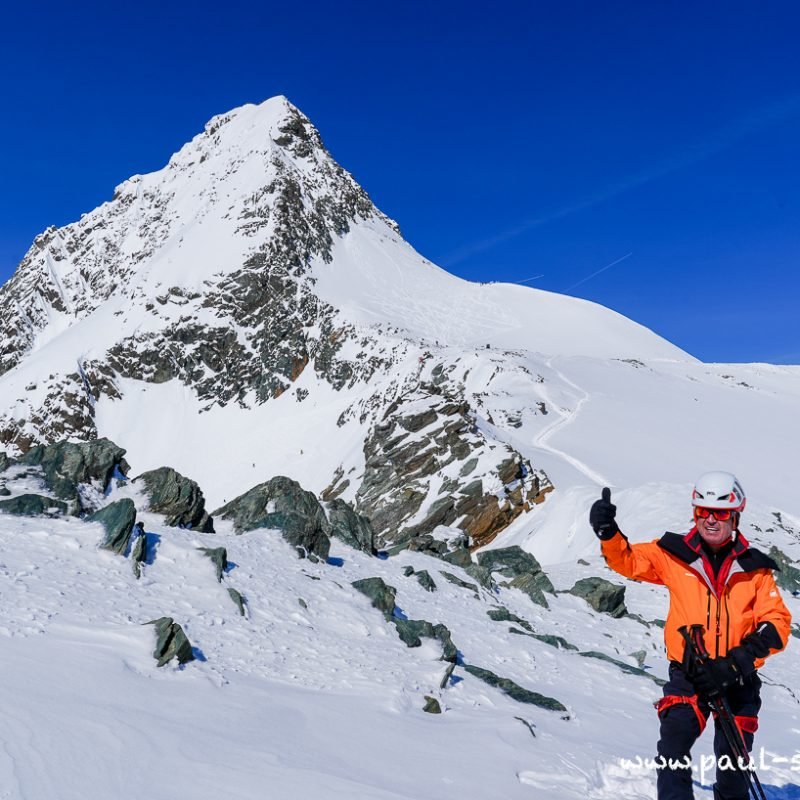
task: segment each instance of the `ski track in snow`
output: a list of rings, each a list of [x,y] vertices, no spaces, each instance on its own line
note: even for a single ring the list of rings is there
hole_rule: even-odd
[[[547,406],[559,413],[559,419],[536,435],[533,441],[534,446],[547,451],[567,462],[591,481],[601,486],[610,486],[608,479],[590,467],[584,462],[564,451],[552,446],[548,442],[556,433],[575,422],[582,408],[590,399],[589,394],[567,377],[553,365],[554,358],[550,358],[545,361],[545,365],[554,372],[563,383],[570,387],[578,393],[578,398],[574,410],[567,409],[552,401],[544,383],[539,388],[539,392]]]

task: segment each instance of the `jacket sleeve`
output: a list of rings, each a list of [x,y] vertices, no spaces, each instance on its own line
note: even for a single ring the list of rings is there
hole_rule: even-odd
[[[614,537],[601,543],[602,553],[609,567],[618,573],[630,579],[664,585],[663,573],[664,557],[656,541],[631,545],[628,539],[619,531]]]
[[[782,598],[771,571],[766,569],[757,583],[754,611],[756,630],[753,635],[759,635],[766,647],[767,652],[756,654],[762,658],[784,649],[788,642],[791,631],[791,615]],[[771,624],[773,631],[769,629]]]

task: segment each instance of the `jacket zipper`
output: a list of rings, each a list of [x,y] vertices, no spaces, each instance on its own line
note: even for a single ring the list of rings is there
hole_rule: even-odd
[[[716,634],[715,657],[719,657],[720,653],[720,639],[721,635],[720,626],[720,615],[721,605],[720,600],[721,599],[717,598],[716,615]]]
[[[727,600],[728,591],[726,586],[723,596],[725,604],[726,620],[726,633],[725,654],[727,655],[729,652],[729,625],[730,617]]]

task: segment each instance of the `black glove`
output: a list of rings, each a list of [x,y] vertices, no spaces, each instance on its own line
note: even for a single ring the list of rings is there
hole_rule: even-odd
[[[590,524],[598,538],[602,540],[609,540],[620,530],[615,520],[616,508],[610,501],[611,494],[610,489],[607,487],[602,489],[602,499],[595,501],[591,508],[589,518]]]
[[[692,683],[698,695],[711,699],[724,694],[727,689],[742,681],[742,673],[736,661],[730,655],[707,660],[703,666],[698,665],[692,678]]]

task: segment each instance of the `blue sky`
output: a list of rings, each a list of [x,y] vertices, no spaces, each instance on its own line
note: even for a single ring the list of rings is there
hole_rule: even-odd
[[[792,2],[603,2],[318,3],[154,3],[146,1],[128,5],[39,3],[7,7],[0,33],[0,279],[7,280],[38,231],[72,221],[110,197],[114,186],[131,175],[157,169],[214,114],[283,93],[313,120],[334,156],[351,172],[422,254],[456,274],[475,280],[513,281],[595,300],[639,321],[704,360],[800,363],[800,155],[800,6]]]

